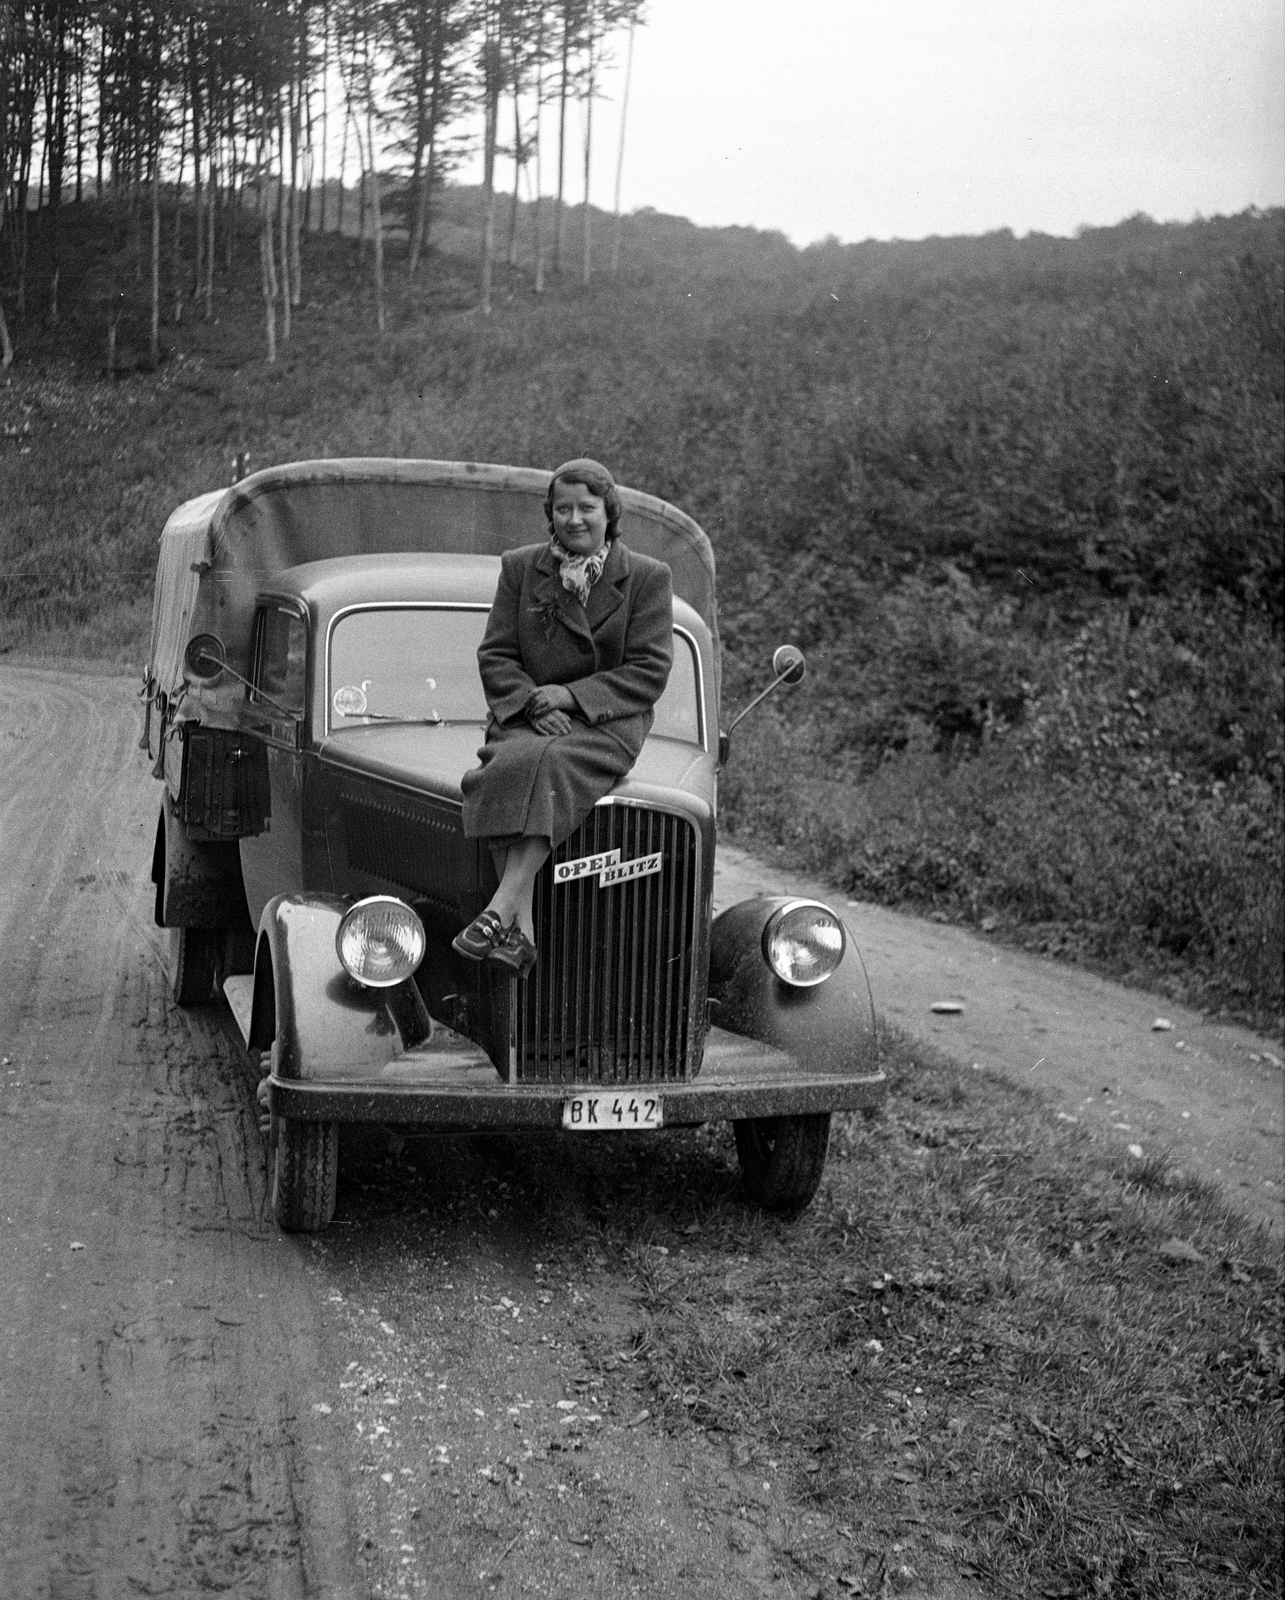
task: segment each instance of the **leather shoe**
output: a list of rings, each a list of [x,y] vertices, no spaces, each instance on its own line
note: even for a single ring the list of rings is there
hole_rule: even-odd
[[[490,963],[503,965],[515,971],[519,978],[525,979],[535,967],[538,957],[537,947],[523,932],[515,919],[502,938],[486,958]]]
[[[482,961],[488,958],[505,939],[506,931],[499,915],[489,908],[482,912],[452,940],[452,947],[460,954],[471,960]]]

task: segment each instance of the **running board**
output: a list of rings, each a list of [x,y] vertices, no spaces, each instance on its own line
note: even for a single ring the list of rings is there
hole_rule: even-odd
[[[223,990],[244,1042],[248,1049],[251,1029],[254,978],[252,974],[230,976],[224,981]]]

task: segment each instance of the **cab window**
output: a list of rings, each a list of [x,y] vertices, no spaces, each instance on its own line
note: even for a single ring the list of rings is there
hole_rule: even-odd
[[[654,709],[653,736],[700,744],[704,741],[700,715],[699,666],[695,645],[686,634],[675,630],[673,638],[673,662],[667,686]]]
[[[303,620],[293,613],[273,607],[260,610],[257,631],[254,679],[255,688],[250,697],[254,703],[265,704],[262,694],[293,715],[302,715],[305,705],[307,631]]]

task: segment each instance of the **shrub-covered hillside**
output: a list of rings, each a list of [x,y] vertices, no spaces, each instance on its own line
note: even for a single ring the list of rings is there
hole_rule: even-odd
[[[557,277],[538,298],[524,266],[502,273],[493,316],[475,313],[471,195],[448,193],[435,252],[413,284],[390,246],[388,333],[375,337],[369,249],[334,235],[304,241],[304,296],[276,367],[265,366],[254,238],[247,232],[218,274],[211,322],[189,301],[159,370],[108,383],[100,374],[107,311],[125,305],[117,336],[125,352],[144,343],[145,276],[129,211],[86,206],[64,229],[59,324],[12,318],[19,358],[0,391],[1,644],[143,655],[155,534],[176,501],[225,480],[238,449],[254,464],[330,452],[452,456],[546,464],[585,451],[690,510],[710,532],[719,558],[728,704],[763,680],[771,645],[790,638],[809,651],[809,680],[745,725],[722,789],[727,826],[824,870],[851,893],[934,910],[1267,1020],[1282,1012],[1282,439],[1285,434],[1285,218],[1278,212],[1164,227],[1140,218],[1070,240],[1013,236],[794,249],[778,235],[706,229],[648,212],[626,219],[620,276],[584,288]],[[28,285],[39,285],[39,228],[31,230]]]

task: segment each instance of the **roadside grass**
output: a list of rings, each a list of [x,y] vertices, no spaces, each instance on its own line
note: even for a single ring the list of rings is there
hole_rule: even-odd
[[[836,1117],[827,1176],[814,1206],[795,1220],[749,1210],[739,1193],[728,1130],[567,1146],[515,1143],[509,1151],[553,1243],[627,1266],[644,1314],[629,1349],[583,1348],[587,1363],[621,1381],[645,1374],[653,1409],[668,1429],[726,1434],[734,1460],[782,1466],[796,1503],[826,1511],[872,1564],[896,1542],[922,1564],[976,1575],[997,1596],[1276,1596],[1283,1578],[1281,1257],[1279,1245],[1229,1211],[1217,1192],[1172,1173],[1162,1154],[1139,1162],[1055,1121],[1040,1098],[894,1037],[886,1047],[892,1094],[880,1118]],[[873,1566],[865,1592],[881,1592]]]

